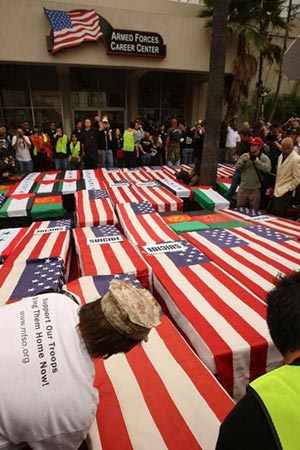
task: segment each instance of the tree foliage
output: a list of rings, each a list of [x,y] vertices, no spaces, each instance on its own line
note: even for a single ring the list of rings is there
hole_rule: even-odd
[[[272,64],[274,61],[279,62],[282,57],[281,47],[272,41],[273,34],[278,30],[286,28],[286,23],[282,16],[282,12],[285,7],[285,0],[229,0],[228,25],[228,34],[237,36],[237,55],[233,67],[233,80],[227,100],[228,104],[228,108],[227,115],[234,115],[237,111],[241,97],[247,98],[250,82],[255,75],[258,67],[257,53],[261,54],[260,65],[265,60]],[[212,24],[211,19],[215,3],[214,0],[204,0],[204,8],[200,11],[199,16],[207,19],[206,24],[206,28],[211,28]],[[259,71],[262,72],[262,66]]]

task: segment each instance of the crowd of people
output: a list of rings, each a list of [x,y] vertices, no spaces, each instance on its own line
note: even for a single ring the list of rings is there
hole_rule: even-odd
[[[228,196],[229,202],[234,202],[234,197],[238,187],[236,203],[237,207],[248,207],[255,210],[266,209],[275,215],[285,217],[290,206],[300,204],[300,118],[293,116],[282,126],[276,123],[270,124],[260,119],[256,126],[251,128],[248,122],[244,123],[238,132],[236,116],[227,123],[223,122],[221,132],[219,156],[219,162],[235,164],[235,170]]]
[[[193,126],[188,126],[184,121],[173,118],[170,123],[157,126],[151,118],[144,124],[138,119],[132,122],[124,132],[118,128],[112,128],[108,118],[96,116],[93,121],[89,118],[77,121],[70,137],[65,134],[61,126],[52,121],[48,128],[43,130],[39,127],[31,127],[27,120],[11,135],[4,126],[0,127],[0,176],[4,177],[16,173],[29,173],[35,171],[90,169],[120,167],[154,166],[165,164],[172,168],[176,168],[181,164],[194,168],[196,172],[200,170],[205,132],[205,121],[199,121]],[[228,195],[228,200],[239,207],[245,206],[254,209],[269,209],[274,215],[285,216],[287,208],[293,203],[300,203],[300,119],[294,115],[283,125],[266,123],[262,118],[253,128],[245,121],[239,130],[237,116],[222,122],[218,156],[218,163],[235,164],[236,168]],[[264,195],[271,190],[272,202]],[[238,187],[237,200],[235,195]]]
[[[29,173],[33,171],[65,170],[69,168],[73,170],[84,168],[89,169],[94,169],[98,167],[131,167],[167,164],[171,166],[178,166],[180,162],[192,166],[195,160],[201,160],[204,132],[204,124],[199,122],[193,127],[187,127],[185,123],[174,118],[169,125],[155,126],[152,119],[143,124],[136,118],[124,132],[118,128],[112,128],[107,117],[100,119],[97,115],[92,122],[89,118],[75,122],[75,127],[70,136],[66,135],[61,126],[52,121],[46,130],[36,126],[32,127],[28,121],[24,121],[22,125],[16,129],[15,133],[10,134],[5,126],[0,127],[0,169],[2,177],[14,173]]]

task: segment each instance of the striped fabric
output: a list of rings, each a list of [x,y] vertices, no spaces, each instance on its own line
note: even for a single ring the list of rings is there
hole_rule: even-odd
[[[124,233],[130,242],[135,245],[141,245],[167,241],[175,241],[180,239],[171,229],[154,209],[149,202],[142,202],[138,203],[132,202],[130,203],[124,203],[117,205],[117,214]],[[143,205],[149,206],[151,208],[143,208]]]
[[[113,209],[112,203],[108,197],[108,194],[106,190],[90,191],[84,190],[76,193],[75,196],[75,200],[76,218],[77,226],[82,227],[87,227],[111,224],[117,224],[117,219]],[[95,198],[98,197],[90,194],[97,193],[101,194],[102,191],[103,195],[99,195],[99,198]]]
[[[41,173],[39,172],[34,172],[25,176],[23,180],[22,180],[11,189],[10,193],[11,195],[16,194],[26,194],[30,193],[33,186],[36,181],[39,177]]]
[[[271,228],[276,231],[287,234],[296,238],[300,240],[300,223],[296,222],[286,219],[270,215],[265,215],[261,213],[252,211],[245,208],[241,208],[237,209],[220,211],[228,216],[236,218],[240,220],[248,221],[252,223],[259,223],[264,226]],[[249,213],[255,213],[255,215]]]
[[[120,234],[121,241],[109,243],[109,236],[113,237],[108,227],[115,228],[112,226],[94,227],[77,228],[73,230],[73,234],[75,243],[75,248],[81,275],[89,275],[130,274],[134,274],[143,286],[148,289],[152,286],[152,269],[147,265],[138,252],[130,242],[126,240],[124,236]],[[107,243],[98,243],[101,239],[105,242],[105,235],[108,239]],[[102,229],[108,230],[102,233]]]
[[[185,234],[184,237],[211,259],[219,266],[246,286],[262,299],[265,301],[266,291],[273,289],[276,276],[281,272],[287,273],[293,270],[299,270],[300,266],[299,254],[300,244],[286,236],[282,239],[287,241],[287,243],[277,243],[267,239],[261,238],[255,238],[258,233],[258,228],[254,227],[250,229],[242,227],[225,230],[217,229]],[[234,242],[226,247],[226,240],[230,240],[234,237],[241,238],[240,242]]]
[[[195,349],[197,353],[207,367],[216,375],[223,386],[233,398],[238,399],[244,395],[246,386],[250,381],[263,373],[276,367],[281,363],[281,357],[271,340],[265,319],[266,315],[266,307],[265,303],[213,262],[186,241],[180,241],[182,248],[176,252],[172,250],[161,253],[149,253],[150,249],[140,248],[146,261],[153,269],[153,280],[154,292],[168,311],[173,320]],[[192,235],[201,233],[189,233]]]
[[[35,194],[16,194],[12,195],[5,201],[3,205],[0,209],[0,218],[23,217],[29,216],[29,213],[32,206]]]
[[[218,164],[217,171],[217,177],[231,178],[233,175],[235,171],[235,168],[233,164]]]
[[[0,230],[0,256],[4,259],[6,259],[10,254],[15,247],[28,231],[28,227],[23,227],[25,228],[11,228]]]
[[[219,425],[234,405],[232,401],[182,338],[166,316],[161,316],[161,323],[156,329],[151,331],[148,342],[138,346],[127,354],[116,355],[104,361],[100,359],[96,361],[96,386],[99,390],[100,401],[95,422],[90,431],[88,439],[93,450],[108,450],[115,449],[130,450],[167,449],[172,450],[193,449],[214,450],[218,434]],[[84,302],[96,300],[106,292],[108,280],[101,281],[101,277],[84,277],[66,285],[66,289]]]
[[[206,209],[214,211],[222,209],[227,209],[230,205],[229,201],[225,199],[225,198],[212,188],[199,187],[194,189],[194,200],[199,204],[202,209]]]

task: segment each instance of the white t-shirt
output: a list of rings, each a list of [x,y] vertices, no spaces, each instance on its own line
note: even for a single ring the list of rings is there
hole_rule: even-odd
[[[64,294],[50,293],[28,298],[0,308],[0,449],[9,448],[9,442],[15,445],[25,441],[34,450],[77,450],[86,436],[95,417],[98,401],[98,390],[93,387],[94,375],[94,366],[76,329],[79,306]]]
[[[24,162],[31,161],[31,157],[30,152],[29,150],[31,146],[31,142],[28,136],[24,136],[21,138],[22,137],[13,136],[12,141],[12,146],[14,146],[17,141],[18,145],[18,146],[16,150],[16,160]]]
[[[240,136],[238,132],[230,127],[228,127],[227,130],[227,134],[225,147],[228,148],[235,148],[238,142],[240,142]]]

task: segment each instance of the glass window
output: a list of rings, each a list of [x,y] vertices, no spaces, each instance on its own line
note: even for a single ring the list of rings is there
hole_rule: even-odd
[[[15,130],[20,126],[21,126],[24,121],[27,120],[32,124],[32,116],[31,109],[15,109],[11,108],[13,109],[5,109],[3,110],[4,122],[7,126],[10,131]]]
[[[139,80],[138,103],[140,107],[147,108],[155,107],[158,108],[160,107],[160,83],[161,83],[160,79],[161,73],[151,72],[144,76]]]
[[[34,107],[60,107],[60,100],[59,83],[57,73],[54,67],[41,66],[43,67],[30,67],[29,69],[30,85],[32,93],[32,101]]]
[[[34,110],[35,120],[35,124],[42,127],[44,129],[48,129],[50,126],[50,124],[53,120],[58,126],[58,124],[62,124],[62,120],[61,111],[52,108],[46,109],[35,108]]]
[[[30,106],[30,98],[26,66],[8,65],[0,65],[0,77],[1,95],[2,99],[3,107],[17,107]]]

